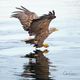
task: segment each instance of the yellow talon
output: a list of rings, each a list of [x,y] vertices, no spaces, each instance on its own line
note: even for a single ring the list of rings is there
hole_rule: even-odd
[[[43,43],[43,47],[47,48],[48,46],[49,48],[49,45],[45,43],[44,45]]]

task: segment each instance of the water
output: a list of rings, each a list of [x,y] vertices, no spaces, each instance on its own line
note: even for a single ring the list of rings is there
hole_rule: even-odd
[[[61,1],[56,0],[46,1],[46,4],[45,1],[46,0],[42,1],[42,0],[39,2],[36,0],[35,1],[29,0],[29,4],[26,0],[22,1],[17,1],[7,0],[8,1],[0,0],[1,4],[4,3],[4,5],[0,5],[1,9],[0,22],[0,80],[80,80],[80,26],[79,28],[80,22],[79,23],[80,17],[80,1],[78,0],[59,0]],[[46,12],[53,9],[55,9],[56,15],[57,17],[54,22],[53,20],[50,25],[50,26],[54,26],[59,29],[59,31],[50,35],[44,42],[49,44],[49,48],[46,49],[48,50],[42,49],[34,50],[36,49],[31,46],[33,45],[25,44],[23,40],[27,38],[28,38],[28,34],[22,28],[20,23],[15,19],[9,18],[12,11],[14,11],[14,7],[19,6],[19,5],[23,5],[29,8],[31,10],[35,11],[40,15],[44,13],[48,13]],[[8,2],[11,1],[11,4],[8,4],[6,6],[6,3],[10,3]],[[47,53],[41,54],[44,52],[42,51],[47,51]],[[46,6],[50,6],[48,7],[44,7],[44,2]],[[22,57],[26,55],[29,57]],[[28,54],[32,54],[32,58],[30,55]],[[40,5],[37,7],[35,6]],[[6,10],[6,15],[5,13]],[[23,2],[25,1],[25,3]],[[6,8],[7,6],[7,10]],[[27,6],[26,5],[27,3]]]
[[[36,54],[37,53],[33,51],[36,50],[30,45],[23,42],[24,39],[28,38],[26,34],[27,34],[18,23],[14,24],[15,22],[10,24],[5,22],[4,24],[1,24],[0,33],[0,79],[3,80],[37,80],[71,80],[80,80],[80,36],[79,36],[80,34],[79,29],[80,29],[78,25],[76,24],[74,25],[77,25],[76,29],[68,26],[69,27],[62,28],[57,32],[53,34],[51,34],[47,40],[44,42],[49,44],[48,52],[45,54],[40,56],[39,54],[43,53],[44,49],[39,50],[42,51],[38,53],[39,56],[35,58],[26,57],[26,58],[21,56],[26,56],[24,55],[32,53]]]

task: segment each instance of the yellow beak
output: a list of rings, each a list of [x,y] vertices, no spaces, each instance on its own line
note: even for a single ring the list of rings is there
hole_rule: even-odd
[[[59,31],[59,29],[54,30],[57,31]]]

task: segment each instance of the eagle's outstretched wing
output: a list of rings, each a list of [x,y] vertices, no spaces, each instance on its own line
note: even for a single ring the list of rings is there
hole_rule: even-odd
[[[56,18],[54,10],[53,12],[49,12],[49,13],[42,16],[37,19],[34,19],[31,24],[29,28],[29,30],[28,30],[30,35],[36,35],[41,33],[42,32],[48,31],[49,27],[49,25],[52,19]]]
[[[16,9],[20,10],[18,11],[13,12],[12,18],[13,17],[18,18],[23,26],[24,30],[27,30],[30,26],[32,22],[33,19],[37,19],[38,17],[36,14],[36,13],[30,11],[22,6],[20,7],[22,8],[17,8],[16,6]]]

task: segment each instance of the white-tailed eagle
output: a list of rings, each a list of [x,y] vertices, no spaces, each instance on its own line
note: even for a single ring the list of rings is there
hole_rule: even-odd
[[[57,31],[57,29],[53,27],[54,28],[49,28],[49,25],[52,20],[56,18],[54,10],[51,12],[51,10],[48,14],[44,14],[44,15],[39,17],[39,16],[36,15],[36,13],[30,11],[22,6],[20,7],[22,8],[15,8],[19,10],[20,11],[17,11],[13,12],[12,18],[13,17],[18,18],[23,26],[23,29],[27,31],[28,31],[28,32],[30,36],[35,35],[34,39],[27,40],[24,42],[32,44],[34,44],[34,46],[39,47],[45,46],[43,44],[45,39],[53,32]]]

